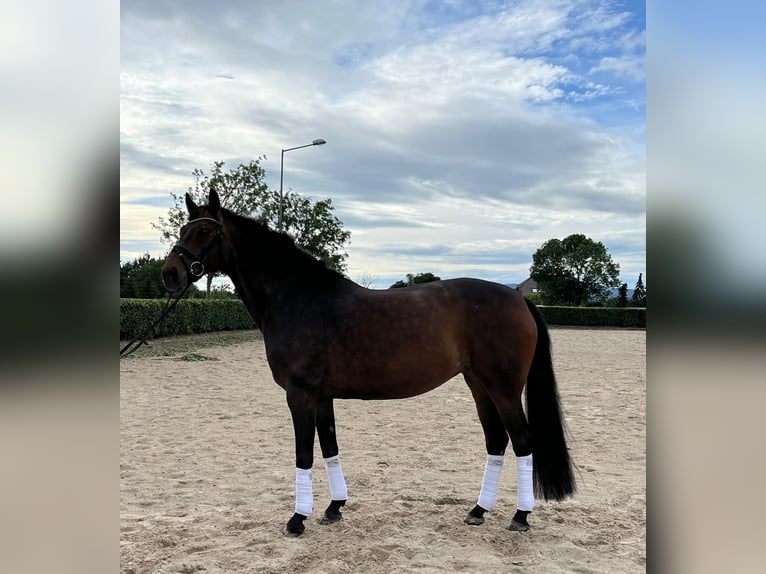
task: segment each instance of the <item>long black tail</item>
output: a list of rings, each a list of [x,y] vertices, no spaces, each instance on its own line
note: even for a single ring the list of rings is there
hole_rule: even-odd
[[[537,345],[527,381],[527,414],[533,441],[533,470],[535,494],[547,500],[553,499],[560,500],[572,495],[576,489],[572,464],[566,442],[564,423],[561,412],[558,391],[553,369],[550,348],[550,339],[547,326],[539,310],[533,303],[525,299],[537,325],[538,334]]]

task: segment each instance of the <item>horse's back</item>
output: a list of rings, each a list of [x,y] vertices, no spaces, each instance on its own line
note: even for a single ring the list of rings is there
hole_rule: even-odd
[[[440,301],[446,313],[457,314],[463,326],[472,332],[478,327],[477,322],[495,329],[515,329],[532,326],[534,321],[520,292],[506,285],[479,279],[467,278],[459,278],[423,284],[422,288],[426,294],[430,288],[433,292],[434,298]]]
[[[370,331],[387,331],[393,329],[403,337],[420,339],[419,333],[434,341],[444,338],[461,342],[470,339],[493,337],[503,339],[510,334],[517,333],[523,336],[536,331],[535,322],[520,292],[506,285],[474,278],[457,278],[426,283],[398,289],[380,290],[362,290],[362,298],[354,304]]]
[[[446,281],[448,289],[454,292],[453,298],[454,304],[460,308],[467,339],[480,342],[485,345],[494,340],[507,346],[509,340],[516,342],[523,339],[536,338],[536,325],[520,291],[503,284],[476,279],[463,278]]]
[[[480,357],[482,361],[490,360],[500,366],[508,363],[508,353],[514,353],[513,346],[520,347],[525,354],[529,347],[521,341],[535,335],[535,325],[519,292],[507,286],[475,279],[450,279],[405,288],[379,291],[360,288],[350,290],[334,304],[333,316],[326,322],[326,342],[329,390],[337,396],[358,396],[362,398],[400,398],[428,391],[468,368]],[[364,384],[351,383],[355,378]]]

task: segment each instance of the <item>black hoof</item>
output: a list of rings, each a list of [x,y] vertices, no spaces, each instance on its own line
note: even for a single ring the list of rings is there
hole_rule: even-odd
[[[342,519],[342,513],[340,512],[340,508],[345,505],[345,500],[341,501],[332,501],[326,510],[323,517],[319,522],[322,525],[327,525],[332,524],[338,522]]]
[[[483,514],[487,511],[478,505],[476,505],[468,514],[464,520],[464,523],[471,525],[482,525],[485,521]]]
[[[295,513],[288,522],[284,531],[284,535],[291,537],[297,537],[303,534],[305,529],[303,522],[307,517],[301,514]]]
[[[338,522],[342,519],[342,514],[339,512],[334,514],[326,511],[322,519],[320,519],[319,524],[323,525],[327,525],[332,524]]]
[[[482,525],[485,521],[486,520],[482,517],[475,517],[469,514],[468,514],[464,520],[464,524],[465,523],[469,525]]]
[[[522,532],[528,531],[530,529],[530,525],[528,524],[527,517],[530,511],[517,510],[517,511],[507,529],[511,531]]]

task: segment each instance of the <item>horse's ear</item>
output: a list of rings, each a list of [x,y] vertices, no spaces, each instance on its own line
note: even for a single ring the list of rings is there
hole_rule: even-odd
[[[193,200],[190,194],[187,192],[185,195],[185,200],[187,209],[190,214],[198,209],[198,207],[194,201]]]
[[[214,187],[211,186],[209,196],[208,204],[208,208],[213,215],[217,217],[220,211],[221,207],[220,200],[217,192]]]

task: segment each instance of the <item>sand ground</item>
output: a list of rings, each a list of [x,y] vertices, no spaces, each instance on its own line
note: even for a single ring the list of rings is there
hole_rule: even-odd
[[[195,349],[195,354],[130,358],[121,361],[121,573],[127,574],[161,573],[392,572],[446,573],[463,572],[593,573],[642,572],[646,569],[645,330],[552,329],[553,355],[580,490],[573,499],[549,504],[540,500],[530,519],[532,530],[523,534],[506,530],[515,509],[515,466],[510,448],[496,509],[487,515],[487,522],[478,528],[465,525],[462,519],[477,500],[485,458],[482,433],[470,393],[460,376],[427,395],[401,401],[336,401],[335,408],[341,458],[350,491],[342,522],[325,527],[316,523],[330,497],[318,443],[314,476],[315,511],[302,538],[287,538],[280,532],[293,511],[294,447],[291,422],[283,391],[273,383],[261,340]]]

